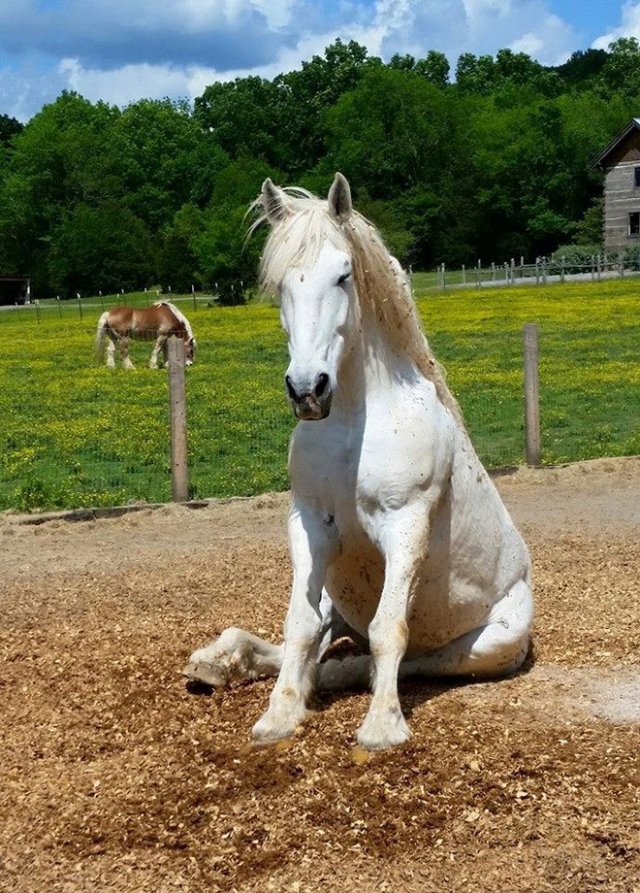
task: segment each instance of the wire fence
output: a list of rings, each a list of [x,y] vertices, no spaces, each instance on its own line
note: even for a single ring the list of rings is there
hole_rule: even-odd
[[[0,509],[35,510],[167,501],[171,498],[169,404],[166,370],[149,370],[150,342],[132,342],[130,351],[136,370],[110,369],[96,363],[91,347],[101,307],[86,308],[82,318],[60,318],[55,307],[40,318],[0,318],[0,420]],[[199,343],[195,364],[186,371],[189,492],[191,498],[244,496],[287,488],[287,444],[294,422],[284,395],[283,376],[288,361],[285,341],[277,323],[277,311],[269,307],[209,308],[203,300],[188,310]],[[637,316],[616,330],[569,330],[559,323],[545,322],[540,326],[540,383],[543,462],[554,463],[605,455],[640,454],[640,320]],[[483,462],[490,468],[519,465],[524,461],[523,345],[521,327],[487,332],[475,327],[432,332],[430,343],[447,370],[449,384],[461,403],[470,435]]]
[[[422,287],[428,289],[475,288],[525,285],[544,285],[555,283],[589,281],[594,282],[640,275],[640,261],[621,258],[616,255],[593,254],[589,259],[579,261],[568,258],[539,258],[531,263],[525,263],[522,257],[517,263],[514,258],[500,263],[483,264],[479,259],[476,265],[454,268],[441,264],[431,273],[417,274]]]

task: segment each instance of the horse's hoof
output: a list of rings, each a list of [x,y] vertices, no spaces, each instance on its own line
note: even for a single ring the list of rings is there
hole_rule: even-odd
[[[303,710],[287,711],[285,715],[282,714],[275,716],[268,711],[256,722],[251,731],[252,736],[255,741],[264,744],[274,743],[286,739],[290,738],[294,735],[297,728],[304,718],[307,710]]]
[[[375,751],[387,749],[405,743],[411,736],[411,732],[405,720],[402,716],[399,722],[390,717],[391,722],[383,722],[379,720],[372,722],[366,720],[358,730],[357,737],[358,744],[366,751]]]
[[[216,687],[220,687],[224,685],[226,680],[211,664],[201,663],[190,661],[183,669],[180,674],[184,676],[191,682],[201,683],[208,686]]]

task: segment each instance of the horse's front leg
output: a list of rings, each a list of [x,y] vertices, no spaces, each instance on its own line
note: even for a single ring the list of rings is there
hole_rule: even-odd
[[[408,618],[417,577],[427,553],[432,503],[421,499],[413,503],[384,516],[380,538],[385,558],[385,581],[376,613],[368,628],[370,649],[374,667],[373,695],[368,713],[357,734],[359,744],[369,750],[383,749],[406,741],[411,733],[402,713],[398,693],[398,673],[409,639]]]
[[[318,658],[324,627],[320,603],[325,574],[337,546],[337,535],[334,523],[325,523],[319,513],[294,504],[289,519],[289,537],[293,571],[293,584],[284,632],[284,650],[281,669],[270,699],[269,708],[253,727],[252,734],[258,740],[267,742],[289,737],[306,715],[306,703],[314,684]]]
[[[149,362],[149,368],[154,369],[158,369],[158,358],[167,340],[167,336],[163,334],[159,334],[156,340]]]

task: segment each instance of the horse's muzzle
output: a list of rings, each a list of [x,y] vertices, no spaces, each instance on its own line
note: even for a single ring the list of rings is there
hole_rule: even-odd
[[[290,404],[296,417],[301,420],[320,420],[325,418],[329,415],[333,394],[329,381],[329,376],[322,372],[317,378],[315,386],[311,392],[300,393],[296,390],[290,377],[285,375],[285,383]]]

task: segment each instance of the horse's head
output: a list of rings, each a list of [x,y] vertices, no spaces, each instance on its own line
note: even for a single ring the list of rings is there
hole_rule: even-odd
[[[295,415],[301,420],[319,420],[328,416],[338,380],[339,369],[349,340],[348,335],[354,321],[355,295],[353,284],[351,258],[342,228],[349,218],[352,208],[349,184],[341,174],[337,173],[325,204],[310,198],[295,200],[267,179],[262,187],[261,204],[273,229],[263,257],[263,270],[279,292],[281,322],[288,339],[290,363],[285,376],[287,393]]]
[[[184,338],[185,350],[185,365],[189,366],[193,364],[195,359],[195,352],[197,344],[194,336]]]

